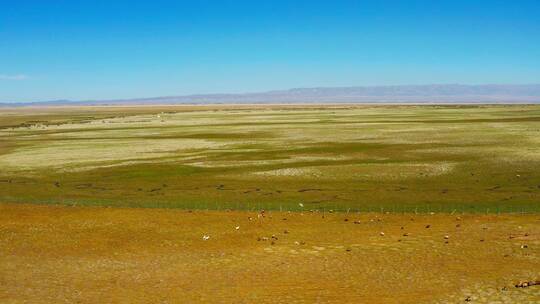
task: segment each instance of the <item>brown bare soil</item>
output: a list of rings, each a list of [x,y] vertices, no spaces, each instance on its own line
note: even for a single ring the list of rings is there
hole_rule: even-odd
[[[471,215],[343,213],[303,213],[267,212],[262,216],[255,212],[198,211],[124,208],[48,206],[10,204],[0,204],[0,303],[7,303],[342,303],[461,303],[469,299],[471,303],[540,303],[540,286],[514,288],[516,282],[540,279],[540,215]]]

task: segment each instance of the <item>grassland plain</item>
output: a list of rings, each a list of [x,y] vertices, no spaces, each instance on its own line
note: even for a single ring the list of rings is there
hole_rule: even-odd
[[[448,212],[524,212],[540,210],[540,105],[419,106],[362,106],[346,105],[324,106],[248,106],[209,106],[10,108],[0,110],[0,201],[7,202],[45,203],[199,209],[229,209],[320,210]]]
[[[540,271],[540,217],[536,214],[467,214],[458,216],[446,214],[420,214],[338,213],[269,211],[263,216],[253,211],[195,211],[163,209],[119,208],[13,204],[0,204],[0,303],[367,303],[467,303],[540,303],[540,286],[517,288],[513,285],[520,281],[538,280]]]
[[[16,108],[0,110],[0,303],[451,303],[540,303],[540,286],[515,288],[518,281],[540,280],[540,106],[360,106],[356,105],[310,106],[306,105],[238,106],[212,106]]]

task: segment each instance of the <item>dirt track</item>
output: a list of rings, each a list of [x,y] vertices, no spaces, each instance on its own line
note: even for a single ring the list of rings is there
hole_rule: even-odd
[[[269,213],[260,218],[254,212],[192,212],[175,210],[72,207],[0,204],[0,303],[162,303],[196,302],[241,303],[262,302],[311,303],[315,302],[356,303],[461,303],[469,296],[476,303],[496,302],[533,303],[540,301],[540,286],[519,289],[512,286],[518,281],[538,279],[540,272],[540,219],[538,215],[504,215],[498,216],[442,215],[335,214],[305,213]],[[209,235],[209,240],[203,241],[203,235]]]

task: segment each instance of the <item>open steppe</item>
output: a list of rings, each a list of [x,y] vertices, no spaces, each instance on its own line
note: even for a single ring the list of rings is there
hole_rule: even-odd
[[[538,279],[540,267],[540,215],[411,215],[366,213],[266,212],[264,218],[256,212],[197,211],[158,209],[50,206],[2,204],[0,208],[0,303],[336,303],[464,303],[468,297],[472,303],[538,303],[540,299],[540,285],[521,289],[513,286],[518,282]]]
[[[208,106],[0,108],[0,303],[255,303],[463,303],[540,303],[540,285],[516,289],[515,283],[540,279],[540,105],[416,105],[216,105]]]
[[[9,202],[206,209],[279,210],[334,210],[410,212],[522,212],[539,210],[540,180],[540,106],[530,105],[504,106],[346,106],[239,106],[214,106],[26,108],[2,109],[0,116],[0,201]]]

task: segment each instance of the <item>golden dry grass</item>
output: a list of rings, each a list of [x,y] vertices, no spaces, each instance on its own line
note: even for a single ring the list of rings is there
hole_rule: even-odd
[[[540,218],[538,214],[540,189],[540,105],[494,106],[304,106],[223,106],[202,106],[21,108],[0,110],[0,212],[0,303],[463,303],[468,296],[474,303],[540,303],[540,286],[518,289],[512,285],[521,280],[540,280]],[[273,209],[260,218],[256,210]],[[329,208],[343,213],[328,213]],[[222,211],[226,208],[245,211]],[[275,210],[298,210],[291,213]]]
[[[256,212],[231,212],[122,208],[43,206],[16,204],[0,204],[0,303],[317,303],[461,303],[469,296],[474,303],[538,303],[540,299],[540,285],[518,290],[512,285],[520,280],[540,279],[540,217],[536,215],[435,215],[355,213],[292,213],[268,212],[261,219]],[[205,234],[211,238],[206,242],[202,238]]]

